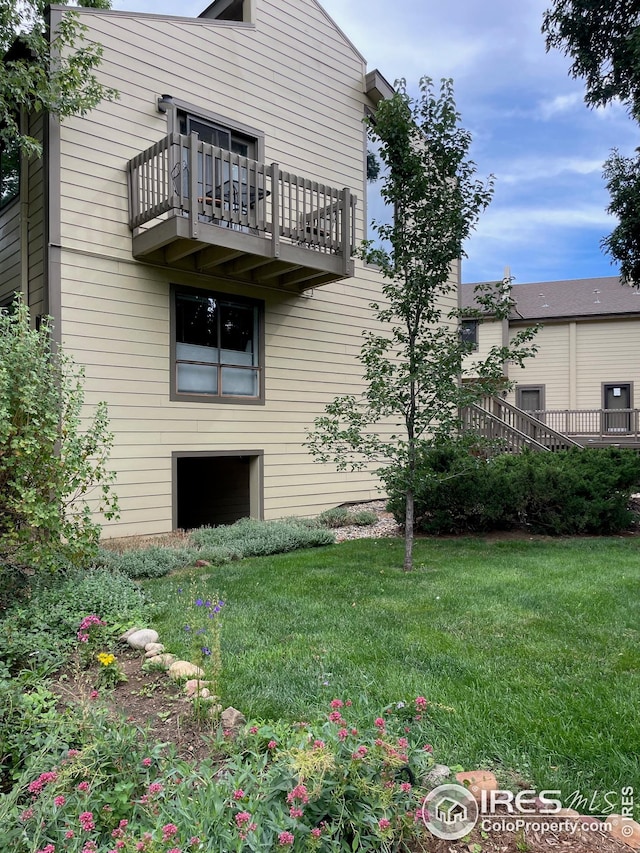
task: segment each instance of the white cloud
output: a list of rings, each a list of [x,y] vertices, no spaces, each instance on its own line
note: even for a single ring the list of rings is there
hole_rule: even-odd
[[[559,115],[574,111],[578,107],[582,107],[583,103],[583,97],[578,91],[568,94],[556,96],[550,100],[542,101],[538,106],[540,117],[546,121]]]

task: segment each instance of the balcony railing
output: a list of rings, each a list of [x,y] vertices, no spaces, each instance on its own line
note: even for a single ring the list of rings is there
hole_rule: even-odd
[[[134,234],[134,254],[141,258],[167,246],[171,239],[196,241],[183,247],[177,255],[182,258],[201,249],[203,243],[238,250],[235,255],[247,253],[262,257],[261,264],[278,261],[278,276],[302,267],[317,271],[315,278],[329,280],[352,275],[355,227],[356,198],[348,188],[338,189],[282,170],[277,163],[267,165],[202,141],[193,135],[171,134],[129,161],[130,226]],[[166,226],[167,220],[174,220],[173,231]],[[155,227],[157,231],[156,240],[150,233]],[[252,265],[244,261],[245,270]],[[307,281],[315,277],[310,272]]]
[[[588,437],[615,442],[617,438],[637,441],[640,440],[640,409],[584,409],[582,410],[547,410],[533,411],[529,413],[533,417],[556,430],[570,436]]]

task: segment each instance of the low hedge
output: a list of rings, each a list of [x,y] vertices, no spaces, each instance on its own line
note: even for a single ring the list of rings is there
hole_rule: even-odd
[[[640,491],[640,456],[633,451],[615,448],[599,449],[575,449],[550,453],[523,452],[517,455],[505,454],[488,458],[471,455],[467,448],[453,444],[434,448],[424,454],[420,464],[419,481],[415,491],[416,530],[432,534],[488,531],[526,525],[534,532],[555,535],[578,534],[612,534],[628,529],[634,520],[628,500],[634,491]],[[404,520],[405,503],[404,494],[390,479],[388,483],[390,497],[389,508],[400,523]]]

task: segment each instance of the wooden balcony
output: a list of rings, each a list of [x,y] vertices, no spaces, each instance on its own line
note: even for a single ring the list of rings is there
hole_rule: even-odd
[[[636,445],[640,443],[640,409],[618,409],[549,410],[533,411],[528,413],[540,422],[574,439],[583,445],[589,446],[594,444],[619,445]]]
[[[190,135],[170,134],[128,163],[130,226],[133,232],[133,256],[141,260],[296,292],[312,288],[354,275],[353,261],[356,200],[348,188],[338,189],[283,171],[277,163],[266,165],[201,141],[195,133]]]

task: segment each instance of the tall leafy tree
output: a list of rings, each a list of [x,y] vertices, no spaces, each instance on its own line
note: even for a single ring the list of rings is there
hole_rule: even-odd
[[[43,0],[0,0],[0,56],[4,57],[0,78],[0,146],[11,152],[18,150],[29,156],[40,156],[41,144],[20,127],[20,114],[22,109],[32,112],[49,111],[62,119],[72,115],[83,115],[102,100],[115,98],[117,93],[99,82],[95,72],[101,61],[103,47],[85,38],[86,28],[73,11],[64,15],[61,24],[52,35],[47,30],[47,1]],[[110,8],[110,0],[80,0],[74,5],[96,8]],[[61,5],[70,5],[68,0],[60,0]]]
[[[571,58],[570,74],[585,81],[585,102],[591,106],[604,106],[617,99],[625,104],[634,119],[640,123],[640,0],[556,0],[544,16],[542,29],[546,36],[547,49],[558,48]],[[610,235],[602,241],[603,247],[620,266],[621,274],[626,281],[640,287],[640,148],[634,157],[624,157],[615,149],[605,164],[604,175],[611,201],[607,211],[617,217],[619,223]]]
[[[463,254],[463,245],[492,196],[492,181],[477,180],[475,165],[468,157],[471,135],[460,127],[451,80],[443,80],[437,94],[429,77],[420,81],[420,96],[413,100],[407,93],[405,81],[398,81],[395,96],[380,103],[370,131],[385,169],[382,195],[395,214],[392,224],[373,223],[380,242],[365,242],[362,252],[363,259],[378,266],[383,277],[383,302],[371,305],[383,331],[365,330],[359,358],[362,363],[365,389],[361,395],[340,396],[328,405],[307,439],[309,448],[318,460],[335,463],[339,469],[356,469],[373,461],[383,481],[399,483],[406,496],[404,570],[412,569],[415,483],[422,453],[436,442],[447,440],[459,430],[459,408],[504,385],[503,368],[507,358],[520,363],[531,351],[527,345],[534,331],[522,330],[508,347],[494,347],[485,360],[470,367],[465,357],[473,347],[459,335],[459,311],[451,307],[457,283],[452,269]],[[478,295],[482,308],[504,318],[511,306],[507,291],[498,286]],[[462,384],[465,368],[476,377],[472,384]]]

